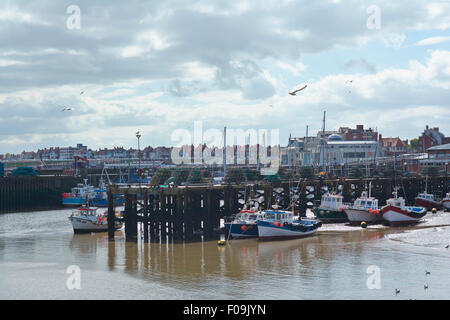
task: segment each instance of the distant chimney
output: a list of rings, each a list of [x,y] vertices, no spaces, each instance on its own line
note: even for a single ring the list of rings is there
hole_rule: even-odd
[[[426,124],[426,130],[430,129],[429,128],[428,124],[427,126]]]

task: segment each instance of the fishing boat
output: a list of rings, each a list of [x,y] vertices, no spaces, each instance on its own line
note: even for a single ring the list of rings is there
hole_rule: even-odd
[[[257,219],[263,219],[263,212],[259,211],[251,210],[242,210],[229,222],[225,222],[226,235],[230,235],[234,238],[247,238],[258,237],[258,232]]]
[[[103,232],[108,231],[107,212],[106,210],[104,213],[99,213],[97,207],[82,206],[73,211],[69,218],[71,222],[73,227],[74,233],[99,232]],[[115,230],[122,228],[123,223],[115,220]]]
[[[101,180],[98,188],[94,188],[90,199],[90,203],[92,206],[101,207],[107,207],[108,203],[106,187],[105,183]],[[122,195],[115,194],[114,196],[113,194],[114,204],[116,206],[120,206],[124,204],[124,196]]]
[[[394,197],[387,200],[386,206],[382,207],[381,212],[382,218],[386,221],[392,226],[408,224],[416,223],[420,221],[427,213],[427,209],[423,207],[417,206],[405,206],[405,198],[397,196],[397,189],[393,193]]]
[[[62,193],[62,202],[63,206],[78,207],[87,204],[87,198],[95,198],[94,187],[87,184],[87,179],[85,179],[85,184],[77,184],[77,186],[71,189],[71,193]]]
[[[322,222],[314,219],[307,219],[295,217],[293,211],[273,210],[264,210],[264,220],[257,220],[258,230],[258,240],[275,240],[299,238],[308,236],[314,234],[322,224]]]
[[[441,207],[442,205],[441,200],[436,198],[434,195],[427,192],[427,176],[426,178],[425,190],[423,193],[419,193],[417,197],[415,199],[415,205],[417,206],[424,207],[427,209],[431,209],[435,208],[437,209]]]
[[[344,210],[349,206],[343,203],[343,196],[338,194],[332,194],[328,192],[322,196],[320,206],[314,209],[313,211],[316,218],[325,223],[333,223],[344,222],[348,221],[347,215]]]
[[[65,206],[76,207],[86,205],[89,198],[89,204],[96,207],[107,207],[108,205],[107,197],[106,186],[102,180],[101,180],[98,188],[94,188],[93,186],[87,184],[87,179],[85,179],[83,184],[77,184],[77,186],[71,189],[71,193],[62,193],[62,204]],[[124,199],[123,195],[114,195],[114,205],[119,206],[123,205]]]
[[[448,193],[447,193],[445,198],[443,199],[442,203],[444,208],[448,210],[450,210],[450,192]]]
[[[370,223],[374,223],[382,220],[380,212],[378,205],[378,199],[371,197],[371,183],[369,183],[369,194],[367,194],[367,191],[363,191],[361,196],[354,201],[353,205],[351,205],[344,210],[347,216],[350,223],[354,224],[364,222]]]
[[[426,209],[430,209],[437,208],[435,209],[441,208],[442,204],[440,200],[436,198],[433,194],[430,194],[425,191],[423,193],[419,193],[417,197],[415,198],[415,202],[416,206],[425,207]]]

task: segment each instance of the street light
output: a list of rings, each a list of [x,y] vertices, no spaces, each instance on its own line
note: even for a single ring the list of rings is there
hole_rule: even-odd
[[[140,139],[141,135],[139,131],[137,131],[136,134],[136,136],[138,140],[138,168],[139,184],[139,188],[141,184],[141,178],[140,161]]]

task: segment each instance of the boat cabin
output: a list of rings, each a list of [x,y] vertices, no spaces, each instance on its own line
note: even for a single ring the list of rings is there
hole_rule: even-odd
[[[78,210],[73,211],[72,214],[72,215],[77,216],[81,215],[90,216],[96,216],[97,214],[97,208],[80,207],[76,209]]]
[[[261,218],[261,213],[259,212],[250,212],[246,211],[248,212],[240,212],[240,213],[236,215],[235,221],[255,221]]]
[[[267,221],[287,222],[292,222],[294,219],[294,213],[290,211],[274,211],[266,210],[264,216],[264,220]]]
[[[370,208],[375,210],[378,209],[378,200],[374,198],[364,198],[362,199],[360,198],[355,201],[354,206],[355,207],[368,209]]]
[[[377,210],[378,208],[378,199],[377,199],[373,197],[369,197],[366,191],[363,191],[360,197],[356,199],[353,205],[354,208],[366,209],[370,209]]]
[[[338,210],[342,209],[343,205],[343,196],[339,195],[331,194],[327,193],[322,196],[320,208],[323,209]]]
[[[387,203],[387,205],[391,205],[393,206],[402,208],[405,207],[405,202],[404,198],[400,197],[394,197],[396,198],[391,198],[386,201]]]
[[[434,196],[433,194],[429,194],[425,192],[423,193],[421,193],[416,197],[419,198],[427,200],[434,201],[435,199],[434,200]]]

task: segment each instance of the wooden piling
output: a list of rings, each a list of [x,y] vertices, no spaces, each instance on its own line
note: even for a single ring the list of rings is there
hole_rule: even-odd
[[[108,187],[107,193],[108,205],[107,224],[108,222],[108,237],[109,241],[114,241],[115,227],[115,217],[114,200],[113,202],[114,196],[111,190],[111,187]]]

